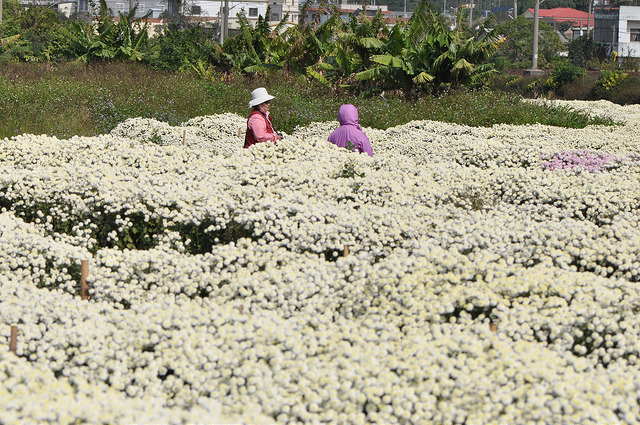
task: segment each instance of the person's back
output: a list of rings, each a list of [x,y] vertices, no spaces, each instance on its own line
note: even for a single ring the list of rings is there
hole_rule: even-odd
[[[361,153],[366,153],[370,156],[373,156],[373,151],[369,140],[358,124],[359,120],[357,108],[351,104],[344,104],[339,108],[338,119],[341,126],[329,135],[328,141],[339,147],[351,147],[352,151],[357,151]]]

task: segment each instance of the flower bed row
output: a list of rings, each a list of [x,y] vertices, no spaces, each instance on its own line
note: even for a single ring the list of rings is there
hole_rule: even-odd
[[[327,144],[326,135],[337,123],[320,123],[298,130],[278,146],[258,146],[244,151],[236,132],[243,120],[235,116],[202,117],[177,128],[150,120],[129,120],[107,136],[66,140],[27,135],[1,141],[0,164],[0,345],[8,346],[10,324],[19,327],[17,357],[7,352],[0,357],[0,395],[5,401],[0,422],[86,422],[409,423],[632,423],[640,421],[639,320],[640,228],[636,124],[627,117],[623,126],[565,130],[540,126],[475,128],[418,121],[384,131],[367,129],[376,156],[359,156]],[[614,166],[600,169],[545,167],[545,157],[579,149],[620,157]],[[90,302],[80,301],[79,272],[82,259],[89,259]],[[341,256],[343,245],[349,245],[349,256]],[[36,399],[46,408],[31,408]]]

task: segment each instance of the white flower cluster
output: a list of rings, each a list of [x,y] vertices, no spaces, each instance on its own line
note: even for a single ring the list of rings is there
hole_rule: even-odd
[[[626,125],[569,130],[536,125],[475,128],[422,120],[384,131],[365,129],[374,147],[374,158],[335,147],[325,140],[338,123],[318,123],[297,130],[276,146],[263,143],[244,150],[236,132],[245,119],[230,114],[194,119],[177,128],[143,119],[128,120],[107,136],[61,140],[45,136],[25,135],[0,141],[0,348],[9,346],[10,326],[18,326],[17,358],[6,350],[0,357],[0,422],[108,422],[370,423],[640,423],[640,286],[640,195],[637,189],[640,166],[632,160],[604,173],[542,169],[543,156],[570,149],[588,149],[622,155],[638,154],[636,121],[625,119]],[[82,259],[89,259],[90,302],[80,300],[78,281]],[[576,108],[624,115],[625,110],[577,103]]]
[[[25,283],[29,282],[38,287],[58,288],[74,294],[79,291],[79,283],[80,261],[91,257],[88,250],[79,246],[78,239],[62,235],[53,238],[49,237],[43,229],[36,224],[26,223],[8,213],[0,213],[0,235],[4,236],[0,240],[0,275],[19,275]]]
[[[616,122],[623,123],[630,125],[636,126],[640,125],[640,105],[618,105],[605,100],[591,101],[575,101],[553,100],[548,100],[541,98],[533,100],[529,99],[523,101],[529,102],[546,104],[552,106],[567,107],[574,110],[587,113],[593,117],[599,117],[607,119],[611,119]]]
[[[111,131],[111,135],[155,143],[159,145],[169,145],[178,146],[182,145],[210,151],[215,154],[228,156],[242,148],[244,141],[244,128],[246,124],[244,119],[234,114],[224,114],[216,116],[204,116],[194,118],[186,122],[181,126],[172,126],[166,123],[152,119],[134,118],[125,120]]]
[[[17,356],[7,350],[0,350],[0,398],[2,402],[0,421],[5,424],[36,423],[51,423],[68,424],[81,422],[92,423],[243,423],[270,424],[273,420],[247,407],[245,414],[231,415],[223,413],[223,406],[210,398],[200,397],[189,407],[168,407],[164,397],[158,398],[148,395],[133,397],[133,385],[122,391],[114,385],[108,385],[97,379],[87,380],[81,374],[69,372],[80,369],[68,363],[70,367],[62,373],[52,370],[51,365],[31,360],[27,357]],[[2,320],[7,320],[7,304],[15,306],[22,303],[18,297],[24,297],[32,302],[52,302],[51,306],[67,310],[73,303],[80,311],[84,306],[57,296],[48,296],[42,292],[30,290],[23,285],[0,278],[3,289]],[[28,336],[31,329],[38,331],[38,326],[32,327],[20,325],[20,337]],[[40,337],[29,342],[32,347],[48,344],[47,340]],[[68,345],[59,347],[59,358],[62,363],[66,356],[63,352],[70,349]],[[77,323],[76,329],[92,329],[87,318],[87,323]],[[15,291],[15,297],[6,297],[7,291]],[[97,368],[96,364],[92,362],[83,367]],[[13,313],[19,312],[19,308],[13,308]],[[45,322],[39,322],[43,329]]]

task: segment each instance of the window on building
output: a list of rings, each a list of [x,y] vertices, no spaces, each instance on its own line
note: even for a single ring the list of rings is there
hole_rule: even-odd
[[[258,8],[254,8],[250,7],[248,16],[251,17],[257,17],[258,15]]]
[[[144,15],[145,10],[145,4],[143,3],[138,3],[138,7],[135,14]]]
[[[115,10],[121,12],[125,13],[125,3],[116,3],[116,5]]]
[[[640,28],[631,28],[630,31],[630,42],[640,42]]]
[[[271,20],[274,21],[278,21],[279,19],[279,15],[276,13],[272,13],[272,17]]]

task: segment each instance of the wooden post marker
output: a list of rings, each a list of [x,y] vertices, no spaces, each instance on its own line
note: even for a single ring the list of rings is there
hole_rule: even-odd
[[[349,254],[349,247],[348,245],[344,245],[343,256],[344,257],[348,256]]]
[[[182,143],[184,147],[185,145],[186,133],[186,129],[184,130],[183,131],[183,138]]]
[[[89,271],[88,260],[81,260],[81,276],[80,280],[81,286],[81,300],[88,300],[89,296],[89,287],[87,283],[88,271]]]
[[[13,325],[11,327],[10,341],[10,345],[9,348],[11,353],[16,354],[17,346],[17,336],[18,330],[17,326]]]
[[[243,137],[241,135],[242,130],[239,126],[238,131],[238,136],[239,138]]]
[[[490,331],[495,332],[498,330],[498,326],[497,323],[491,322],[489,324]]]

